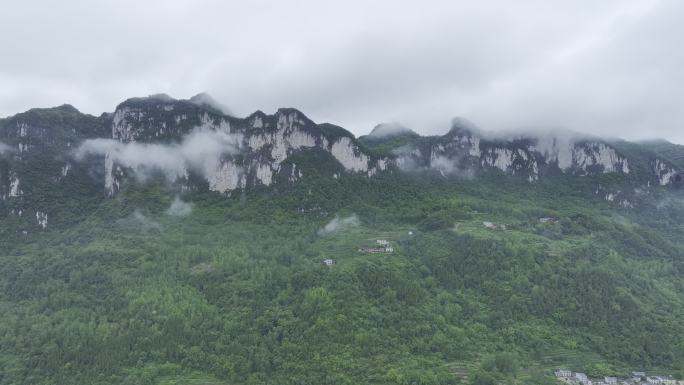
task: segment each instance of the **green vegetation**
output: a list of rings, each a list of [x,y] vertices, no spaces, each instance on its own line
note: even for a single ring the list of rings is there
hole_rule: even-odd
[[[591,194],[594,183],[611,184],[611,179],[554,177],[532,184],[517,178],[486,176],[472,181],[390,175],[374,178],[321,176],[303,166],[307,177],[304,183],[223,196],[200,189],[181,197],[194,205],[189,217],[174,217],[165,213],[175,196],[161,184],[134,185],[114,198],[89,203],[89,211],[78,214],[73,201],[55,201],[55,212],[70,213],[81,221],[65,221],[0,246],[0,384],[474,384],[551,384],[551,369],[562,366],[598,374],[625,373],[631,369],[656,369],[676,374],[684,368],[684,253],[681,198],[676,191],[653,193],[634,209],[622,209]],[[336,215],[345,217],[355,213],[361,221],[321,237],[317,232]],[[372,245],[376,239],[390,240],[394,253],[364,254],[357,248]],[[539,217],[558,217],[559,223],[541,224]],[[484,228],[483,221],[507,225],[493,229]],[[2,234],[11,233],[11,223],[1,222]],[[337,265],[323,266],[322,259],[335,258]]]

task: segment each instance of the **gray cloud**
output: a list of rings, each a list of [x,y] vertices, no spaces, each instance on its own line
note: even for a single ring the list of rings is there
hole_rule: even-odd
[[[169,181],[173,181],[186,175],[187,170],[193,170],[205,176],[214,174],[222,156],[226,154],[235,154],[239,149],[239,137],[221,131],[207,130],[196,130],[183,138],[179,144],[155,144],[131,142],[124,143],[111,139],[93,139],[85,141],[75,152],[75,158],[80,161],[89,154],[104,155],[109,154],[115,162],[134,171],[136,177],[140,180],[146,180],[154,171],[161,171]]]
[[[318,236],[329,236],[337,233],[338,232],[351,227],[355,227],[360,225],[360,221],[356,214],[349,215],[351,216],[341,218],[336,216],[322,228],[318,230]]]
[[[170,206],[166,211],[167,215],[178,217],[185,217],[191,214],[193,209],[193,204],[190,202],[185,202],[176,196]]]
[[[112,110],[117,103],[131,96],[163,92],[182,98],[205,90],[230,107],[233,112],[243,116],[257,109],[272,111],[281,106],[297,107],[315,120],[338,123],[358,135],[368,133],[377,123],[394,120],[421,133],[440,133],[448,130],[452,116],[464,116],[486,130],[562,127],[585,133],[631,138],[664,137],[684,144],[684,109],[680,108],[684,83],[684,52],[679,48],[684,26],[679,19],[684,10],[684,3],[674,0],[611,0],[521,1],[489,0],[477,2],[429,0],[419,2],[373,1],[318,2],[314,0],[237,2],[206,0],[98,1],[70,0],[33,6],[30,1],[3,4],[0,19],[0,43],[3,47],[3,60],[0,64],[0,117],[33,107],[69,103],[93,114]]]

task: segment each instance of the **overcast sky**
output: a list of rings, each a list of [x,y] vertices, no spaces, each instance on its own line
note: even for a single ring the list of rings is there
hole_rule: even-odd
[[[459,1],[263,1],[177,0],[61,1],[1,0],[0,9],[0,117],[32,108],[70,103],[82,111],[98,115],[129,97],[160,93],[183,99],[205,90],[241,117],[259,109],[269,113],[280,107],[296,107],[316,121],[338,123],[356,134],[368,133],[379,122],[400,122],[422,133],[444,133],[452,117],[464,117],[486,130],[564,128],[595,134],[633,139],[663,137],[684,144],[684,0]]]

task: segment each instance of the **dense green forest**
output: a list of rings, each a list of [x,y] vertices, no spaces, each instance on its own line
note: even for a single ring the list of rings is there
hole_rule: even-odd
[[[684,211],[682,191],[655,190],[633,208],[623,208],[589,193],[596,181],[590,178],[550,177],[533,184],[515,177],[488,176],[472,180],[451,180],[430,176],[385,175],[370,179],[351,175],[336,180],[311,173],[305,183],[237,192],[227,196],[201,189],[178,196],[162,183],[135,185],[83,215],[67,200],[63,209],[79,220],[25,235],[21,241],[5,242],[0,248],[0,384],[475,384],[552,384],[551,369],[562,366],[598,374],[626,374],[629,370],[644,369],[682,377],[684,367],[684,248],[681,218]],[[366,254],[358,248],[373,245],[377,239],[388,239],[394,248],[392,253]],[[336,265],[324,266],[323,259],[335,259]]]

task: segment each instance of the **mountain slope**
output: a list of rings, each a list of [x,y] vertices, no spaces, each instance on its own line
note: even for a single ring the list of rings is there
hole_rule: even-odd
[[[0,152],[0,214],[3,224],[0,228],[0,233],[5,240],[21,239],[23,232],[33,231],[37,228],[46,228],[48,224],[65,225],[79,219],[84,210],[93,209],[92,205],[99,202],[102,172],[86,164],[76,161],[71,154],[72,150],[85,140],[107,135],[106,116],[98,118],[83,114],[71,106],[65,105],[50,109],[34,109],[0,121],[0,143],[4,144],[5,150]],[[57,215],[50,215],[55,202],[61,202],[65,210]]]
[[[564,187],[543,181],[532,190],[526,180],[511,179],[504,190],[496,179],[454,184],[440,178],[410,179],[351,177],[336,180],[328,178],[293,185],[294,190],[219,198],[213,193],[194,192],[183,195],[183,202],[192,202],[192,212],[180,217],[170,211],[173,199],[162,185],[136,185],[106,201],[87,220],[71,228],[39,235],[3,254],[0,281],[2,285],[2,383],[135,383],[145,377],[150,383],[197,374],[231,383],[402,383],[451,384],[459,380],[446,369],[456,363],[477,363],[502,350],[515,354],[522,367],[569,365],[553,354],[560,350],[596,358],[571,368],[579,371],[596,362],[605,362],[622,374],[635,367],[670,371],[681,369],[684,292],[680,279],[684,269],[680,204],[617,214],[605,200],[587,200],[569,177]],[[336,214],[343,219],[355,213],[360,223],[325,234],[320,231]],[[396,252],[370,255],[359,252],[359,247],[372,245],[376,239],[389,239]],[[540,217],[557,217],[558,224],[540,224]],[[506,229],[488,229],[483,223],[506,224]],[[338,261],[332,268],[320,264],[327,257]]]
[[[343,128],[329,124],[316,124],[296,109],[281,109],[271,116],[258,111],[245,118],[237,118],[224,114],[206,94],[187,100],[177,100],[165,95],[154,95],[149,97],[129,99],[120,104],[112,114],[104,114],[98,118],[82,114],[70,106],[34,110],[0,121],[0,141],[5,149],[0,156],[0,195],[4,215],[12,216],[14,232],[35,230],[36,226],[45,228],[45,216],[54,218],[56,222],[73,220],[71,213],[50,213],[49,207],[39,203],[56,198],[42,195],[62,191],[64,196],[76,196],[65,192],[78,183],[78,189],[85,191],[74,204],[80,205],[99,198],[94,192],[99,184],[104,196],[113,196],[128,184],[155,178],[165,179],[180,191],[207,189],[223,193],[269,186],[274,183],[296,183],[307,176],[302,170],[310,165],[297,164],[293,159],[309,159],[315,152],[313,167],[320,161],[329,166],[316,170],[331,177],[357,173],[372,177],[380,173],[434,173],[447,178],[467,178],[500,173],[522,177],[533,183],[541,178],[561,174],[592,177],[595,184],[588,190],[626,207],[639,203],[634,190],[645,191],[651,186],[680,186],[682,179],[678,158],[682,147],[597,139],[562,133],[500,137],[481,132],[463,120],[455,120],[452,129],[443,136],[422,137],[398,125],[380,125],[369,135],[357,139]]]
[[[663,155],[651,145],[599,139],[527,136],[496,138],[458,122],[445,136],[421,137],[405,130],[356,139],[340,126],[314,123],[295,109],[282,109],[270,116],[259,111],[243,119],[226,115],[214,105],[159,96],[127,100],[112,113],[93,118],[66,107],[31,112],[0,121],[0,140],[12,149],[1,154],[2,191],[16,191],[0,200],[0,384],[141,384],[198,383],[235,384],[553,384],[552,369],[563,366],[573,370],[624,375],[636,369],[681,376],[684,369],[684,224],[684,197],[675,180],[677,173],[676,155]],[[380,239],[389,241],[394,252],[367,253]],[[506,361],[506,369],[490,363]]]

